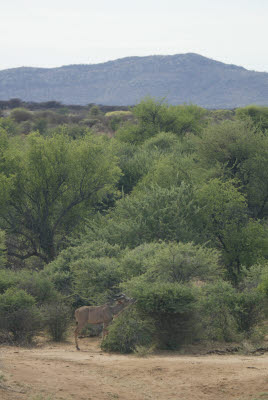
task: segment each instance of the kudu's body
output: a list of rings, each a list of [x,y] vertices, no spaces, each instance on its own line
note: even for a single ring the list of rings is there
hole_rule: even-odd
[[[79,308],[75,311],[75,317],[77,326],[75,330],[75,342],[77,350],[80,350],[78,344],[78,335],[87,323],[94,324],[98,324],[103,323],[103,333],[102,331],[103,338],[107,331],[107,327],[112,320],[116,316],[127,306],[134,302],[132,299],[124,298],[117,301],[117,305],[87,306],[83,306]]]

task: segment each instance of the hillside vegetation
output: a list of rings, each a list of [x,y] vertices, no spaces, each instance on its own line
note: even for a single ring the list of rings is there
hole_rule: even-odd
[[[192,53],[165,56],[130,57],[93,65],[72,65],[55,68],[36,68],[24,67],[5,70],[0,71],[0,100],[7,100],[11,98],[20,98],[26,101],[45,102],[52,99],[67,104],[76,104],[85,105],[91,103],[113,105],[135,105],[145,96],[165,97],[169,104],[193,103],[206,108],[228,108],[241,107],[250,104],[268,105],[268,73],[262,72],[249,71],[241,67],[223,63]]]
[[[265,335],[264,321],[267,315],[268,275],[268,107],[250,106],[233,111],[223,110],[209,111],[194,105],[173,106],[151,98],[146,98],[130,110],[102,110],[94,105],[74,111],[66,107],[50,110],[20,108],[4,109],[0,122],[0,341],[30,342],[40,330],[46,329],[55,340],[62,340],[74,309],[82,305],[97,305],[112,301],[116,295],[122,291],[137,301],[113,322],[101,347],[108,351],[131,352],[154,347],[173,349],[183,344],[206,340],[237,341],[248,339],[258,341]]]

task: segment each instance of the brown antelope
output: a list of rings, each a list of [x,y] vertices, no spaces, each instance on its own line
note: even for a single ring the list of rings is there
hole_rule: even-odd
[[[118,316],[121,312],[126,307],[134,302],[134,300],[126,297],[125,295],[121,295],[117,300],[116,304],[112,306],[111,305],[93,306],[83,306],[79,308],[75,311],[75,317],[77,326],[75,330],[75,339],[76,349],[80,350],[78,343],[78,335],[87,323],[94,324],[98,324],[103,323],[103,327],[102,336],[103,338],[107,333],[107,327],[114,317]]]

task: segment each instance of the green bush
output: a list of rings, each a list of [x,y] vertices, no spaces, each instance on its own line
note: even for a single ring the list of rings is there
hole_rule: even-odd
[[[163,242],[159,244],[142,245],[127,253],[130,257],[122,260],[122,267],[126,268],[125,264],[128,259],[130,260],[129,267],[135,268],[135,264],[133,265],[132,261],[138,261],[137,255],[139,250],[144,256],[142,261],[143,273],[143,280],[149,282],[156,281],[161,282],[182,283],[201,280],[202,282],[211,281],[221,276],[222,272],[222,268],[219,264],[219,253],[212,249],[190,243]]]
[[[63,340],[66,336],[68,327],[70,323],[71,315],[71,310],[69,306],[65,304],[62,300],[52,303],[47,305],[43,307],[43,311],[44,319],[45,326],[50,336],[53,340],[58,342]]]
[[[42,324],[41,321],[41,316],[39,311],[36,306],[34,297],[22,290],[11,287],[2,294],[0,296],[0,329],[6,333],[11,333],[13,341],[23,344],[31,343],[33,337],[40,329]]]
[[[18,123],[26,121],[32,120],[33,116],[33,113],[30,111],[24,108],[16,108],[14,109],[13,109],[10,115],[13,120]]]
[[[127,280],[140,275],[144,274],[147,270],[151,260],[158,256],[159,252],[156,251],[160,249],[166,244],[157,243],[151,242],[153,243],[145,243],[138,246],[133,249],[127,249],[122,253],[122,257],[120,259],[120,269],[123,280]]]
[[[45,274],[41,272],[36,272],[25,270],[17,273],[19,281],[18,284],[18,288],[25,290],[26,292],[34,297],[36,302],[39,306],[46,302],[50,302],[55,299],[56,299],[57,295],[56,289],[55,289],[53,284],[49,278],[45,276]]]
[[[173,152],[175,147],[179,148],[180,143],[178,137],[178,136],[173,133],[167,132],[160,132],[155,136],[145,141],[143,145],[143,149],[148,151],[152,151],[156,149],[162,153],[169,153]]]
[[[28,135],[29,133],[34,131],[34,125],[32,121],[28,120],[26,121],[21,122],[18,128],[18,132],[21,134],[23,134]]]
[[[232,313],[236,321],[239,331],[248,334],[250,334],[253,328],[261,321],[263,317],[264,307],[264,294],[257,290],[251,290],[237,293],[235,298]]]
[[[120,275],[117,260],[107,257],[93,258],[89,258],[81,259],[73,264],[73,272],[74,292],[78,295],[85,299],[87,303],[102,304],[106,302],[114,292],[114,288],[118,286],[120,281]]]
[[[240,108],[236,109],[236,117],[241,120],[249,118],[253,121],[253,123],[263,131],[267,130],[268,128],[268,107],[262,106],[253,105],[249,105],[249,106],[242,108]]]
[[[123,353],[129,353],[135,351],[137,346],[151,346],[154,340],[155,332],[155,326],[154,322],[151,318],[140,315],[135,308],[132,308],[127,310],[115,319],[111,326],[110,325],[108,334],[102,342],[101,346],[103,350],[107,351],[111,351]]]
[[[236,298],[236,292],[229,282],[220,281],[219,282],[207,285],[202,288],[202,292],[199,304],[199,316],[203,330],[204,338],[211,340],[227,341],[231,341],[237,338],[238,326],[236,320],[233,315],[234,305]]]
[[[195,306],[197,298],[194,289],[190,287],[177,283],[158,283],[142,282],[137,280],[130,290],[131,294],[136,300],[136,305],[137,309],[140,314],[150,318],[154,321],[157,333],[155,338],[157,346],[161,348],[173,349],[178,347],[186,342],[190,342],[194,339],[195,333],[194,324]]]
[[[183,314],[193,310],[193,305],[196,299],[192,288],[178,283],[160,283],[143,283],[137,286],[132,289],[132,294],[136,301],[137,308],[142,312],[150,315],[169,314]]]
[[[0,269],[0,294],[2,294],[9,288],[17,285],[19,278],[17,274],[13,271],[8,269]]]
[[[155,345],[160,348],[169,349],[177,348],[186,342],[191,342],[194,336],[195,332],[193,325],[196,297],[195,290],[189,287],[178,284],[166,283],[153,283],[149,284],[141,282],[130,290],[136,301],[135,306],[131,307],[120,315],[109,328],[109,333],[102,343],[102,349],[109,351],[118,351],[122,353],[134,352],[138,347],[143,346],[148,348]]]

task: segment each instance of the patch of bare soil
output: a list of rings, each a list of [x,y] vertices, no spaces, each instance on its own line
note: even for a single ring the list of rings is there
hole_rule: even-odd
[[[88,338],[80,341],[82,351],[76,351],[74,343],[54,344],[45,344],[29,349],[4,346],[0,347],[0,400],[72,400],[109,400],[113,399],[142,400],[150,399],[159,400],[231,400],[266,399],[264,392],[268,392],[268,352],[258,356],[230,355],[181,355],[177,353],[168,353],[153,355],[146,358],[139,358],[133,355],[119,355],[103,353],[100,349],[100,339]]]

